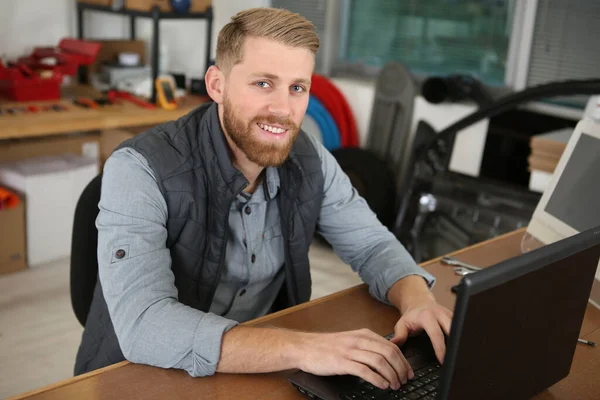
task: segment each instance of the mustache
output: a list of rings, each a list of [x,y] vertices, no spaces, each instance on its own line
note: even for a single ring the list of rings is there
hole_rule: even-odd
[[[251,122],[254,123],[260,123],[277,125],[281,126],[285,129],[292,130],[298,130],[298,126],[292,121],[290,119],[277,117],[272,115],[265,116],[258,116],[253,118]]]

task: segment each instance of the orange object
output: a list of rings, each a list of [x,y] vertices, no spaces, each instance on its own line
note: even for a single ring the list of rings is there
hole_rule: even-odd
[[[79,97],[74,100],[74,104],[80,105],[87,108],[97,109],[100,107],[99,106],[96,101],[93,100],[88,98],[83,97]]]
[[[0,187],[0,209],[4,209],[5,208],[7,209],[16,207],[20,202],[19,198],[16,194],[9,190],[4,188]]]
[[[160,77],[156,79],[155,84],[158,96],[157,99],[158,104],[163,108],[167,110],[173,110],[177,108],[178,104],[175,98],[175,88],[174,84],[172,80],[167,78],[160,78]]]
[[[154,104],[141,100],[129,93],[121,91],[115,90],[109,90],[107,93],[107,98],[112,101],[115,101],[119,99],[126,100],[131,102],[141,107],[151,109],[155,109],[156,107]]]

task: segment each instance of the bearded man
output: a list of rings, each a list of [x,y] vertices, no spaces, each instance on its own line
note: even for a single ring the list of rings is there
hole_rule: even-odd
[[[438,304],[430,292],[435,279],[416,264],[402,245],[378,220],[331,155],[317,140],[299,129],[307,108],[312,77],[319,41],[312,24],[299,15],[282,9],[260,8],[239,12],[219,33],[215,65],[208,69],[204,80],[212,101],[175,121],[160,125],[121,144],[105,163],[97,221],[99,278],[76,361],[76,375],[124,360],[156,367],[185,369],[193,377],[223,373],[259,373],[297,368],[319,375],[354,374],[379,387],[397,389],[414,375],[399,346],[408,336],[426,330],[441,363],[445,354],[444,333],[448,334],[452,313]],[[311,286],[308,252],[315,231],[321,234],[369,287],[372,296],[399,309],[400,317],[391,342],[366,329],[333,333],[318,333],[239,326],[243,322],[310,300]]]

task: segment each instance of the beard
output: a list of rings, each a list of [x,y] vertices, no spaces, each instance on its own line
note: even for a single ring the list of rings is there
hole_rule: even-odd
[[[286,118],[281,118],[273,116],[257,116],[253,118],[247,123],[237,116],[233,106],[226,95],[224,98],[224,114],[223,121],[226,132],[233,142],[246,156],[248,160],[262,167],[277,167],[283,164],[287,158],[297,136],[299,128],[294,122]],[[278,125],[289,131],[282,134],[289,136],[284,140],[280,140],[276,142],[269,142],[262,140],[252,131],[256,129],[262,129],[256,123]]]

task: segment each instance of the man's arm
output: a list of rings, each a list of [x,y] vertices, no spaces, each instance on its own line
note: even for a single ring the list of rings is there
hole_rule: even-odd
[[[389,230],[380,223],[365,201],[352,186],[349,179],[331,154],[313,138],[314,143],[321,158],[325,182],[324,188],[325,194],[318,225],[320,232],[332,245],[337,254],[357,272],[368,286],[371,294],[382,302],[395,305],[402,316],[394,328],[395,335],[391,343],[402,344],[410,334],[425,330],[431,339],[438,360],[442,363],[445,353],[444,332],[448,333],[452,316],[451,312],[438,304],[430,291],[435,281],[433,276],[421,268]]]
[[[224,334],[220,361],[217,368],[217,372],[240,373],[261,373],[298,368],[304,371],[318,375],[342,375],[349,374],[357,376],[383,389],[392,388],[397,389],[415,374],[397,346],[378,335],[366,329],[334,333],[311,333],[280,329],[258,328],[238,326]]]
[[[391,303],[403,314],[409,310],[423,304],[431,303],[435,303],[435,299],[424,280],[416,276],[407,276],[393,284],[388,292],[387,297],[390,303]]]
[[[100,211],[97,219],[99,276],[103,292],[119,343],[126,358],[133,362],[163,367],[184,369],[192,376],[213,375],[219,359],[222,334],[238,323],[213,314],[201,312],[179,302],[172,272],[170,252],[166,247],[167,232],[166,227],[167,207],[151,170],[143,157],[132,149],[123,149],[114,153],[107,161],[104,168],[101,199],[99,205]],[[124,257],[117,257],[117,250],[124,250]]]
[[[358,193],[331,153],[324,148],[322,144],[311,137],[321,159],[324,181],[324,199],[317,229],[333,247],[340,258],[352,267],[369,287],[370,293],[380,301],[390,304],[388,293],[392,286],[401,279],[412,275],[419,276],[427,288],[432,287],[435,281],[434,277],[418,266],[405,248],[387,228],[381,224],[366,202]]]

